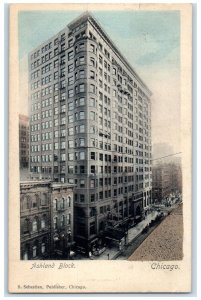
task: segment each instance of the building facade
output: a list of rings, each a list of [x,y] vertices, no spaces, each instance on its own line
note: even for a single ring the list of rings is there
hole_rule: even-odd
[[[20,164],[20,168],[28,168],[29,164],[29,117],[24,115],[19,115],[19,150]]]
[[[25,182],[21,182],[20,187],[20,227],[21,259],[26,260],[51,259],[60,256],[67,258],[73,241],[73,228],[72,224],[73,212],[73,188],[65,184],[55,184],[45,181],[27,181]]]
[[[181,193],[182,191],[182,178],[181,165],[181,161],[179,157],[176,157],[170,161],[169,162],[170,158],[168,158],[168,162],[163,162],[163,163],[160,161],[152,166],[152,197],[155,202],[160,202],[165,199],[169,197],[172,194],[177,193]]]
[[[127,220],[135,221],[151,203],[151,103],[151,92],[103,30],[94,17],[87,13],[72,22],[56,35],[31,52],[29,58],[29,98],[31,110],[30,115],[30,136],[31,140],[30,167],[32,178],[50,178],[55,181],[75,184],[74,197],[75,238],[78,244],[89,245],[100,236],[107,226],[108,220],[114,220],[116,225]]]

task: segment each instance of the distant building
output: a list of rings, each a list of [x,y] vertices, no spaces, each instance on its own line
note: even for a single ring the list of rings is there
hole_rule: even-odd
[[[21,250],[21,259],[26,260],[31,260],[50,259],[56,256],[62,256],[67,258],[73,241],[73,191],[72,187],[66,184],[56,184],[46,181],[28,181],[20,183],[20,218],[21,230],[20,234]]]
[[[182,193],[182,179],[181,166],[181,162],[180,158],[176,157],[177,158],[170,160],[172,161],[168,163],[164,163],[160,162],[156,164],[156,163],[153,165],[152,170],[152,195],[153,201],[159,201],[159,202],[168,197],[172,193],[178,192]]]
[[[20,164],[20,168],[28,168],[29,164],[29,117],[24,115],[19,115],[19,150]]]

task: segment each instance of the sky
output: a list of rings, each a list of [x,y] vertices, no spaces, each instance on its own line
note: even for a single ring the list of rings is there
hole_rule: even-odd
[[[101,26],[123,55],[151,90],[153,94],[151,99],[152,105],[152,143],[167,143],[173,147],[174,152],[180,152],[180,51],[180,16],[179,11],[133,11],[129,10],[121,11],[102,11],[92,11],[93,16],[97,19]],[[28,74],[27,69],[28,53],[43,42],[51,37],[63,28],[74,19],[85,11],[28,11],[20,12],[18,16],[19,63],[20,79],[19,85],[20,87],[20,113],[28,114]]]

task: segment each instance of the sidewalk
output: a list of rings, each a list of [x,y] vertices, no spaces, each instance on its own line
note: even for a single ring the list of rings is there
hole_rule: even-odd
[[[146,225],[150,223],[150,221],[156,217],[157,213],[156,211],[152,212],[146,217],[146,219],[137,224],[135,227],[129,229],[128,231],[127,244],[131,243],[142,231],[146,226]],[[109,255],[109,260],[113,260],[114,259],[118,256],[121,251],[116,247],[112,247],[114,248],[108,248],[99,256],[94,256],[93,260],[108,260],[108,253]]]

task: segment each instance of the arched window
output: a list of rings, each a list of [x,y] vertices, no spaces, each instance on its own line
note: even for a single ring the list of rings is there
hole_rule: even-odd
[[[32,254],[33,258],[37,257],[38,253],[38,243],[37,242],[33,245],[32,250]]]
[[[47,205],[47,194],[43,193],[41,195],[41,205],[43,205],[43,206]]]
[[[29,219],[25,219],[24,221],[23,228],[23,232],[24,234],[29,232]]]
[[[64,227],[65,225],[65,215],[62,215],[61,220],[61,226]]]
[[[27,245],[29,244],[25,245],[25,249],[24,250],[22,259],[24,260],[28,260],[29,258],[29,245]]]
[[[46,226],[46,215],[43,215],[42,219],[41,217],[41,229],[44,229]]]
[[[62,197],[61,202],[61,208],[64,209],[65,207],[65,199],[66,198]]]
[[[57,219],[59,218],[55,217],[54,217],[53,221],[54,225],[54,229],[57,229]]]
[[[32,222],[32,232],[36,232],[38,229],[38,225],[37,218],[34,218]]]
[[[57,199],[54,199],[53,202],[53,209],[56,210],[57,210],[58,203]]]
[[[71,207],[71,197],[69,195],[67,198],[67,206],[70,207]]]
[[[46,251],[46,246],[47,240],[45,238],[42,240],[41,248],[41,252],[43,255]]]
[[[29,209],[29,199],[26,195],[23,200],[23,209]]]
[[[36,208],[37,206],[37,195],[34,195],[32,198],[32,208]]]

